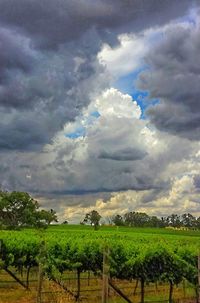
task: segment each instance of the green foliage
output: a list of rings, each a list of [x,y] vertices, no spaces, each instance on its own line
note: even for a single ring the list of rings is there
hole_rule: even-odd
[[[92,210],[91,212],[87,213],[83,221],[83,223],[87,223],[89,222],[93,227],[94,225],[94,229],[97,230],[100,222],[101,216],[96,210]]]
[[[112,220],[113,223],[117,226],[124,226],[125,224],[125,223],[122,216],[118,214],[116,215],[114,215],[111,220]]]
[[[114,225],[119,226],[140,227],[174,227],[172,228],[200,229],[200,216],[199,218],[195,218],[195,217],[188,213],[182,215],[172,214],[170,216],[159,218],[155,216],[150,216],[145,213],[132,211],[127,213],[122,216],[118,214],[114,215],[111,219],[111,221]]]
[[[119,228],[104,228],[97,233],[93,231],[87,226],[65,226],[61,225],[51,227],[44,232],[40,232],[30,229],[19,231],[0,231],[0,238],[2,241],[0,251],[0,267],[12,266],[19,270],[21,268],[35,266],[41,263],[46,274],[49,278],[58,277],[66,270],[72,270],[77,269],[81,272],[90,270],[96,273],[102,271],[103,251],[105,244],[109,247],[109,255],[110,271],[111,277],[115,277],[121,279],[138,279],[145,282],[167,281],[172,284],[180,283],[185,278],[195,286],[197,285],[197,258],[200,245],[200,241],[199,232],[177,232],[154,229],[134,229],[125,227]],[[41,233],[42,237],[43,244],[41,246]]]
[[[43,210],[39,210],[39,206],[38,202],[31,197],[28,193],[24,192],[6,192],[0,191],[0,228],[18,229],[22,227],[34,226],[37,227],[43,227],[50,224],[52,222],[57,220],[55,211],[51,209],[50,211]]]

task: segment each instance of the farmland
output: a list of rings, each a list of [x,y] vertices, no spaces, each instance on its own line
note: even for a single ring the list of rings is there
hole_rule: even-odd
[[[38,281],[38,270],[42,271],[44,278],[42,289],[54,293],[54,303],[55,301],[55,293],[60,294],[64,289],[57,284],[62,284],[69,291],[65,291],[71,302],[80,300],[88,302],[92,292],[97,302],[101,302],[102,274],[103,255],[106,249],[108,255],[109,275],[112,280],[134,302],[143,302],[147,299],[152,302],[164,298],[172,302],[172,298],[178,298],[194,296],[198,286],[197,273],[197,258],[200,247],[200,231],[141,228],[136,228],[105,226],[96,231],[91,226],[73,225],[50,226],[47,230],[25,229],[21,231],[0,231],[1,247],[1,260],[0,289],[1,293],[7,292],[14,278],[11,279],[9,272],[13,273],[24,285],[18,284],[14,292],[11,286],[13,296],[8,302],[8,294],[0,302],[5,303],[18,302],[15,296],[19,296],[22,303],[23,293],[20,298],[19,291],[24,291],[24,299],[28,294],[27,302],[33,302],[37,295]],[[113,288],[110,292],[110,302],[126,302],[121,299],[115,297]],[[27,292],[25,288],[30,288],[32,292]],[[6,285],[5,280],[9,281]]]

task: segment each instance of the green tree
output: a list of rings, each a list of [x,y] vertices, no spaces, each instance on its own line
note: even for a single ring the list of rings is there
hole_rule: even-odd
[[[101,215],[95,210],[90,211],[92,212],[87,213],[83,221],[83,223],[89,223],[93,226],[94,226],[95,231],[97,228],[98,230],[99,222],[100,224]]]
[[[180,216],[176,214],[171,214],[171,215],[167,217],[167,221],[169,226],[176,227],[180,227],[181,225],[181,223]]]
[[[200,218],[199,216],[196,220],[196,228],[199,229],[200,229]]]
[[[43,225],[50,225],[50,223],[54,222],[58,222],[56,212],[52,209],[49,210],[51,211],[43,210],[39,211],[36,213],[36,217],[37,221],[36,222],[36,226]]]
[[[195,227],[196,225],[196,218],[192,215],[190,213],[186,213],[182,215],[181,218],[181,222],[183,226],[188,228]]]
[[[68,223],[67,219],[66,221],[65,219],[62,223],[63,225],[67,225]]]
[[[155,216],[151,216],[148,222],[148,227],[158,227],[160,228],[165,226],[163,220],[162,220]]]
[[[25,192],[21,192],[13,191],[14,192],[0,191],[0,226],[8,228],[13,228],[13,229],[26,226],[34,226],[47,225],[51,223],[52,221],[56,221],[57,219],[55,211],[52,210],[48,211],[43,210],[39,210],[39,205],[37,201],[32,198],[29,194]]]
[[[147,225],[150,219],[148,215],[145,213],[140,212],[136,212],[134,218],[134,225],[138,227],[143,227]]]
[[[125,225],[130,226],[134,226],[134,218],[135,212],[129,212],[124,215],[124,219]]]
[[[138,212],[129,212],[124,215],[124,219],[125,225],[130,226],[138,227],[142,227],[147,226],[150,219],[150,218],[146,213]]]
[[[123,226],[124,224],[123,217],[121,215],[117,214],[118,215],[114,215],[111,220],[116,226]]]

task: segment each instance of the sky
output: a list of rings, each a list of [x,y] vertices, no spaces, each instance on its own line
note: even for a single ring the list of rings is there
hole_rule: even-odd
[[[71,223],[81,222],[87,212],[95,209],[105,218],[131,211],[145,212],[150,215],[166,216],[172,213],[182,214],[188,212],[200,217],[200,33],[200,0],[27,0],[0,0],[0,188],[4,190],[28,191],[45,209],[55,208],[60,222],[67,220]]]

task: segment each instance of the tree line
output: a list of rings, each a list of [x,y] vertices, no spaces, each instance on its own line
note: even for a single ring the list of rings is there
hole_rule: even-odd
[[[196,218],[191,213],[185,213],[181,215],[176,214],[172,214],[168,216],[160,218],[156,216],[150,216],[143,212],[136,212],[132,211],[126,213],[123,215],[117,214],[109,218],[109,224],[117,226],[140,227],[160,227],[160,228],[164,227],[183,228],[200,229],[200,217]],[[80,224],[85,224],[90,223],[96,230],[100,224],[102,217],[96,210],[92,210],[91,212],[87,213],[84,219]]]
[[[5,191],[0,191],[0,228],[8,228],[12,229],[24,227],[45,227],[54,222],[58,222],[56,212],[52,209],[48,210],[40,209],[39,203],[26,192],[19,192],[15,191],[11,192]],[[123,215],[117,214],[109,218],[109,224],[117,226],[142,227],[164,227],[183,228],[200,229],[200,217],[195,217],[189,213],[185,213],[181,215],[175,214],[174,213],[165,217],[150,216],[143,212],[130,211]],[[95,210],[93,210],[86,214],[84,219],[79,223],[84,224],[90,224],[97,230],[103,217]],[[62,224],[68,224],[67,219]]]
[[[160,217],[154,216],[149,216],[148,214],[141,212],[137,212],[131,211],[133,212],[127,212],[126,214],[122,215],[117,214],[113,216],[110,220],[111,223],[117,226],[143,227],[163,227],[184,228],[190,228],[199,229],[200,227],[200,217],[197,218],[193,216],[193,215],[189,213],[185,213],[181,215],[176,214],[172,214],[168,216],[159,218]]]

